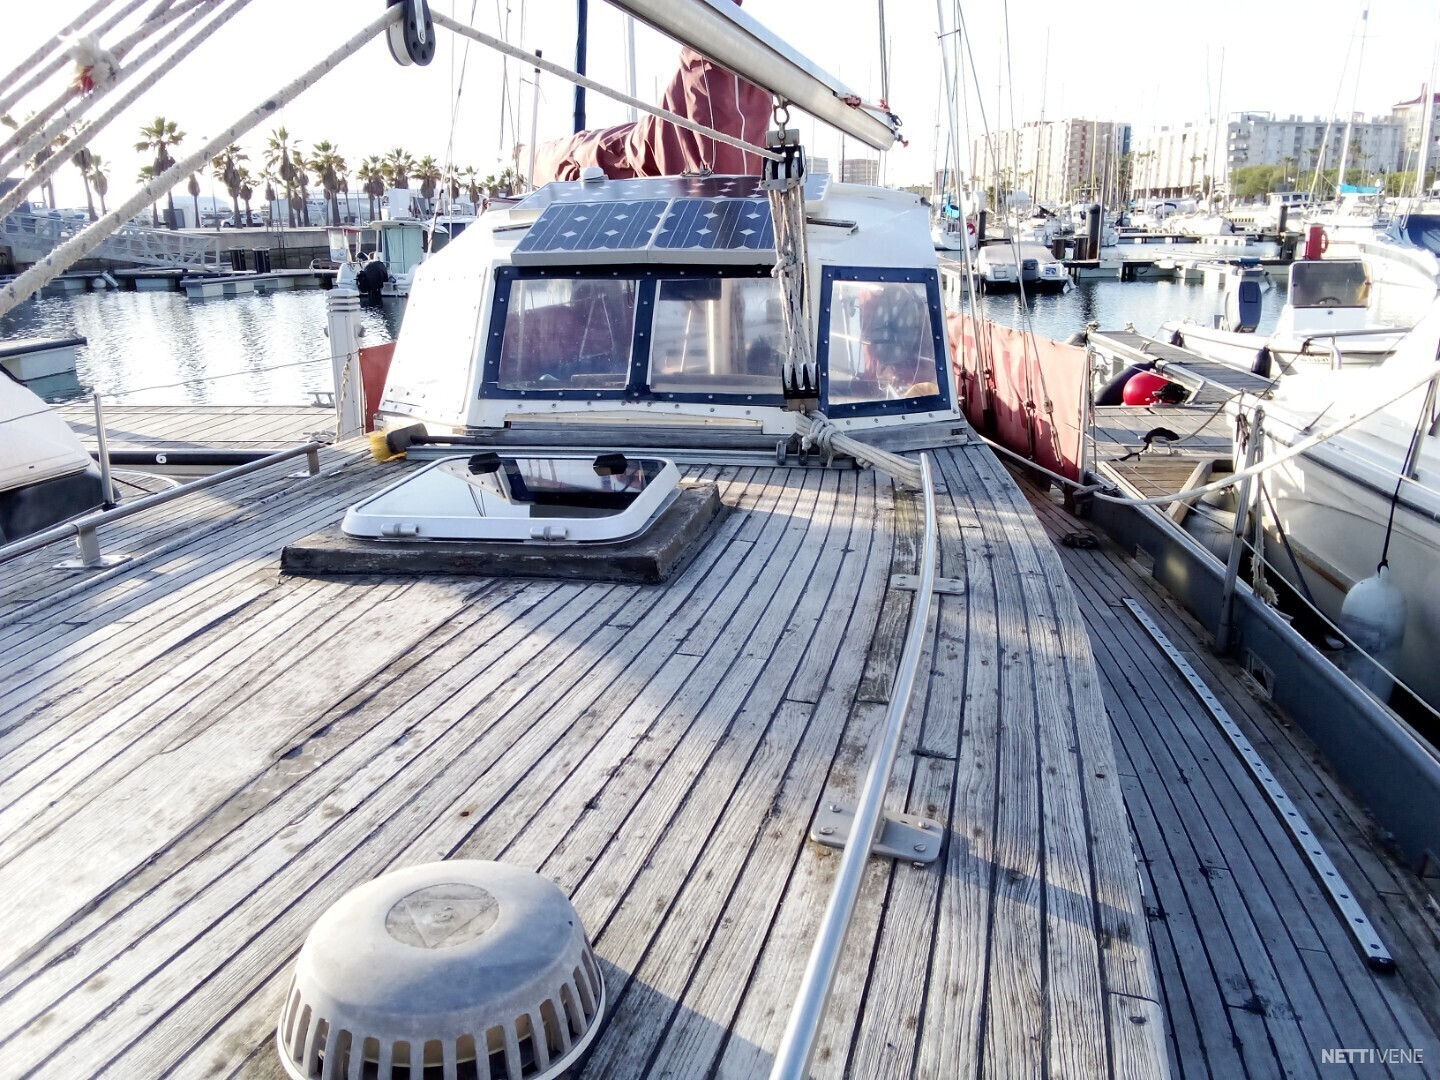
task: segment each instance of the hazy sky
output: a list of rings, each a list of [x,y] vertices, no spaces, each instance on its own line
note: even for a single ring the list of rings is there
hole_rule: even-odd
[[[1243,109],[1312,115],[1355,108],[1373,114],[1416,95],[1430,75],[1440,31],[1440,0],[1214,0],[1202,5],[1160,0],[1030,0],[1025,5],[988,0],[963,4],[976,73],[965,72],[972,134],[980,134],[980,104],[991,128],[1031,119],[1070,116],[1128,121],[1142,127]],[[455,87],[463,87],[453,135],[453,160],[488,173],[505,162],[514,143],[530,141],[530,89],[514,102],[502,136],[502,61],[497,55],[471,44],[461,83],[465,44],[443,33],[438,57],[428,69],[399,68],[381,41],[374,42],[242,143],[255,159],[268,129],[282,123],[307,146],[329,138],[352,163],[397,146],[443,160],[450,136]],[[111,198],[131,190],[142,159],[132,148],[139,125],[161,112],[190,134],[189,143],[232,122],[383,10],[383,0],[253,0],[249,8],[181,65],[96,141],[95,147],[111,165]],[[936,163],[935,139],[941,84],[936,5],[928,0],[886,0],[893,109],[904,119],[911,146],[890,153],[886,178],[895,183],[927,182]],[[880,97],[879,0],[747,0],[746,10],[869,99]],[[568,66],[574,63],[574,0],[432,0],[432,7],[494,33],[508,4],[509,39]],[[0,71],[7,71],[88,4],[89,0],[50,0],[37,6],[2,0],[15,8],[0,39]],[[604,0],[591,0],[590,75],[617,87],[624,86],[622,19]],[[641,26],[637,31],[639,97],[651,100],[674,67],[677,45]],[[541,141],[570,131],[573,90],[553,77],[543,76],[538,128]],[[589,94],[591,127],[624,121],[625,109]],[[814,153],[838,157],[838,136],[802,124],[802,135]],[[60,203],[83,204],[77,173],[67,168],[60,177]],[[1361,12],[1369,7],[1369,20],[1357,90]]]

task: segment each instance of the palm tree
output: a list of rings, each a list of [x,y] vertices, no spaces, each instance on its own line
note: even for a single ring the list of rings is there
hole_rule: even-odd
[[[232,199],[234,227],[240,227],[240,213],[239,209],[241,178],[240,162],[249,159],[237,144],[231,144],[212,159],[211,163],[213,176],[222,181]]]
[[[409,189],[409,173],[416,168],[415,160],[407,151],[397,147],[383,157],[383,167],[386,180],[392,188]]]
[[[135,144],[135,151],[140,152],[154,151],[153,176],[158,177],[176,163],[169,153],[169,149],[180,144],[186,135],[175,123],[158,115],[151,123],[140,129],[142,140]],[[167,191],[167,204],[172,222],[174,213],[173,192]]]
[[[297,163],[300,156],[298,140],[293,143],[287,130],[282,126],[274,130],[268,138],[265,154],[265,165],[270,174],[281,183],[287,203],[288,215],[291,227],[295,227],[298,223],[295,205],[295,194],[298,186],[296,180],[300,170]]]
[[[155,178],[156,173],[153,165],[145,165],[140,168],[137,175],[137,179],[142,185],[147,184]],[[160,225],[156,201],[152,201],[152,227],[159,229]]]
[[[261,174],[266,183],[264,195],[268,205],[270,222],[275,225],[275,204],[279,198],[275,186],[276,177],[267,169]]]
[[[477,170],[472,166],[468,166],[463,174],[463,178],[466,191],[474,207],[478,210],[481,198],[480,179]]]
[[[338,225],[340,216],[337,195],[343,184],[343,176],[347,168],[346,162],[339,152],[338,147],[326,140],[321,140],[314,145],[308,166],[317,175],[328,204],[327,213],[330,225]]]
[[[358,175],[363,185],[362,189],[369,198],[369,220],[373,221],[376,217],[375,199],[384,197],[386,186],[386,171],[384,161],[379,157],[373,155],[364,159],[358,168]]]
[[[195,214],[195,222],[194,227],[198,228],[201,227],[201,218],[198,200],[201,188],[198,178],[195,173],[191,173],[188,180],[187,189],[192,198]]]
[[[72,155],[71,160],[81,173],[85,188],[89,218],[92,222],[97,219],[94,202],[91,178],[91,164],[92,156],[89,150],[85,148],[81,148]]]
[[[102,215],[108,212],[106,206],[105,197],[108,192],[108,176],[103,170],[103,162],[101,156],[87,151],[89,164],[88,169],[88,178],[96,196],[100,201],[100,211]]]
[[[415,168],[416,176],[421,182],[421,196],[424,201],[427,213],[430,209],[437,189],[437,184],[441,181],[443,176],[441,168],[432,156],[426,155],[418,163]]]
[[[245,227],[253,227],[253,220],[250,205],[254,193],[253,178],[247,169],[242,167],[238,170],[239,176],[239,185],[237,193],[240,199],[245,205]]]

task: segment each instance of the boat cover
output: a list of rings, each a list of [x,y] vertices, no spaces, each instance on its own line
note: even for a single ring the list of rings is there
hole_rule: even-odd
[[[83,472],[92,465],[90,455],[63,419],[30,390],[6,375],[0,373],[0,493],[63,476]]]
[[[610,179],[673,175],[707,171],[725,175],[760,174],[762,157],[677,126],[648,114],[635,122],[584,132],[538,145],[534,181],[536,187],[550,181],[577,181],[584,166],[599,166]],[[663,108],[752,143],[763,144],[773,111],[771,93],[685,47],[680,52],[680,67],[667,86],[660,103]]]

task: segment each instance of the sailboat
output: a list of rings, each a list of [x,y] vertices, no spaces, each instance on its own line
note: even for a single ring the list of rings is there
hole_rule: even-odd
[[[779,126],[763,176],[579,177],[490,211],[417,268],[374,442],[352,437],[329,450],[314,481],[276,480],[175,543],[175,570],[154,574],[148,558],[84,584],[85,622],[72,626],[62,588],[31,612],[36,677],[8,687],[7,730],[63,732],[50,781],[6,810],[22,841],[1,868],[6,1068],[145,1075],[219,1068],[293,1077],[502,1076],[798,1076],[1169,1075],[1146,913],[1098,676],[1076,603],[1051,545],[1021,493],[963,419],[926,207],[916,195],[805,176],[802,150]],[[893,123],[726,0],[624,1],[619,6],[879,150],[894,141]],[[476,32],[420,5],[393,6],[375,26],[414,61],[438,31]],[[358,375],[338,313],[332,323],[343,434],[359,432]],[[94,674],[57,699],[46,679],[63,662]]]

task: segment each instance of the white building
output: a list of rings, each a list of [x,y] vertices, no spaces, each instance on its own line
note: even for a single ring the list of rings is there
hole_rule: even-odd
[[[1402,170],[1408,171],[1417,168],[1418,162],[1416,155],[1424,124],[1424,100],[1426,96],[1422,88],[1422,93],[1415,98],[1392,107],[1392,119],[1402,125],[1404,151],[1406,156],[1401,166]],[[1440,93],[1429,94],[1431,110],[1431,143],[1428,156],[1429,168],[1435,167],[1440,156]]]
[[[1038,202],[1055,205],[1083,196],[1096,197],[1114,183],[1121,157],[1128,151],[1130,125],[1078,118],[1025,124],[1022,128],[1001,131],[972,142],[971,169],[978,185],[1026,191]]]
[[[1137,133],[1132,141],[1130,183],[1133,197],[1203,195],[1212,190],[1224,190],[1234,169],[1257,165],[1293,167],[1292,183],[1298,184],[1317,168],[1338,169],[1346,134],[1346,120],[1304,119],[1295,115],[1279,120],[1269,113],[1248,112],[1233,114],[1219,121],[1162,126]],[[1393,118],[1367,119],[1357,116],[1350,126],[1351,149],[1346,166],[1370,175],[1395,171],[1403,160],[1403,125]]]
[[[865,158],[846,158],[841,161],[840,176],[840,182],[874,186],[879,185],[880,163],[877,159]]]

